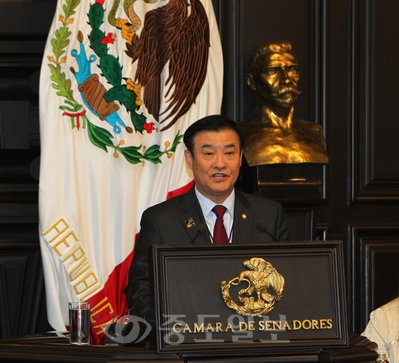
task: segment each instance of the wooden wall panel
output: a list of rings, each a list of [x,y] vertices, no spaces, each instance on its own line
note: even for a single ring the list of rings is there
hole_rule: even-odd
[[[292,240],[295,241],[308,241],[316,239],[315,234],[313,220],[313,209],[308,207],[298,207],[296,208],[286,208],[285,211]]]
[[[56,2],[55,0],[21,0],[17,1],[13,0],[1,0],[0,25],[1,40],[7,39],[12,41],[27,40],[31,41],[38,40],[42,40],[47,38],[48,31],[51,24],[54,13]]]
[[[21,336],[28,334],[32,334],[38,331],[46,331],[41,329],[48,329],[48,325],[46,317],[44,294],[44,285],[40,254],[38,244],[37,223],[10,223],[1,225],[0,238],[0,338],[5,338]]]
[[[352,238],[352,247],[350,264],[352,265],[353,281],[353,285],[351,297],[355,303],[356,308],[353,312],[353,325],[358,327],[359,331],[363,329],[368,321],[370,312],[399,295],[399,269],[398,265],[399,257],[399,225],[365,225],[359,224],[350,226],[350,231]]]
[[[352,171],[352,190],[351,201],[363,202],[368,201],[399,201],[399,163],[392,162],[399,154],[399,144],[396,139],[399,134],[399,104],[397,100],[397,92],[390,92],[389,88],[395,89],[399,83],[399,73],[394,71],[397,66],[397,57],[394,50],[398,32],[399,7],[397,1],[388,0],[383,3],[368,0],[357,3],[354,9],[354,22],[353,55],[351,72],[354,81],[352,98],[358,102],[353,103],[352,133],[352,158],[353,162]]]
[[[38,187],[40,150],[38,101],[40,68],[45,44],[54,13],[56,0],[24,0],[18,1],[6,0],[0,2],[0,338],[7,338],[48,331],[50,327],[47,322],[43,275],[41,263],[38,233]]]
[[[352,322],[354,329],[363,330],[368,321],[370,312],[398,295],[399,227],[398,211],[399,201],[399,165],[396,161],[399,150],[399,144],[396,140],[399,130],[399,105],[394,91],[399,83],[399,75],[392,71],[396,65],[399,54],[395,45],[398,28],[396,20],[399,16],[399,2],[392,0],[382,2],[368,1],[352,1],[352,21],[350,71],[351,88],[350,151],[349,159],[350,173],[347,213],[350,226],[348,253],[348,269],[351,276],[349,288],[351,296]]]

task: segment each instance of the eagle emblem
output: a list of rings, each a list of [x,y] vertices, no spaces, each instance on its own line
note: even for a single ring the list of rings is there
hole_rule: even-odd
[[[121,155],[130,163],[144,165],[144,160],[155,164],[162,163],[162,156],[172,157],[183,137],[180,131],[175,132],[174,138],[165,140],[163,148],[159,143],[160,137],[140,138],[140,145],[131,144],[135,133],[144,135],[167,130],[186,114],[195,103],[204,83],[207,73],[210,43],[209,23],[205,9],[200,0],[123,0],[113,0],[109,12],[104,5],[105,0],[94,0],[87,13],[87,23],[77,23],[73,17],[80,6],[86,6],[86,2],[65,0],[58,18],[59,24],[51,41],[52,53],[47,56],[51,75],[50,79],[57,95],[65,101],[59,108],[66,119],[70,118],[71,128],[78,131],[85,130],[91,143],[106,152],[112,149],[115,160]],[[142,3],[151,6],[143,15]],[[145,145],[153,140],[157,143]],[[78,46],[71,50],[72,44]],[[110,27],[116,32],[109,32]],[[119,46],[124,43],[124,50]]]
[[[249,260],[244,261],[243,265],[249,269],[241,272],[238,276],[228,281],[221,281],[221,290],[223,298],[227,306],[243,316],[248,316],[248,315],[261,317],[269,312],[274,308],[274,304],[281,299],[284,286],[284,279],[270,263],[262,258],[254,257]],[[246,282],[247,286],[238,291],[238,299],[243,305],[238,305],[231,296],[230,290],[233,285],[239,285]]]
[[[143,26],[142,21],[135,10],[135,0],[124,0],[123,5],[127,18],[116,17],[116,13],[119,6],[120,0],[114,0],[114,5],[108,16],[110,24],[121,30],[122,37],[126,40],[126,54],[131,58],[133,63],[137,61],[137,70],[134,78],[138,86],[144,88],[143,95],[143,101],[148,111],[162,126],[162,130],[167,130],[183,115],[187,112],[194,103],[201,89],[206,77],[210,43],[209,24],[205,10],[200,0],[171,0],[164,5],[146,13]],[[166,101],[166,109],[161,109],[162,94],[161,89],[165,87]],[[162,73],[166,67],[169,74],[165,82]],[[148,3],[155,3],[157,0],[143,0]]]

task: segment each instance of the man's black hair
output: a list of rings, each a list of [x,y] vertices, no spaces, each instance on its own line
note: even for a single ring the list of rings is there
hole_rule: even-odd
[[[237,135],[239,139],[240,145],[240,149],[243,150],[244,140],[244,136],[242,130],[236,122],[229,119],[221,115],[211,115],[203,118],[195,122],[188,127],[184,134],[183,141],[190,153],[194,156],[193,150],[194,148],[194,144],[193,140],[196,134],[200,132],[206,131],[215,132],[219,132],[223,130],[230,130],[234,131]]]

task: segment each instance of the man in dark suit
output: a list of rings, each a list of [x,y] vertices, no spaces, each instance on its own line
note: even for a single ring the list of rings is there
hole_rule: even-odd
[[[151,307],[148,254],[149,246],[157,244],[182,244],[199,243],[204,244],[224,242],[229,243],[258,243],[285,240],[290,239],[287,224],[282,206],[274,201],[240,192],[234,188],[241,167],[244,140],[243,135],[236,122],[227,119],[219,115],[205,117],[191,125],[186,131],[184,137],[186,163],[193,173],[196,184],[189,192],[149,208],[142,214],[140,235],[135,246],[135,255],[129,271],[129,281],[125,291],[131,313],[150,320],[154,320],[154,312]],[[218,219],[213,211],[215,205],[222,205],[225,210],[222,220],[224,237],[215,237],[214,229]]]

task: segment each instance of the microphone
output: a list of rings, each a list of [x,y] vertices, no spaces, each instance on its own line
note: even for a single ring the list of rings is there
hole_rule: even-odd
[[[197,226],[197,230],[196,233],[190,243],[191,244],[193,244],[198,237],[204,233],[207,229],[206,225],[203,223],[202,223]]]
[[[262,233],[265,233],[269,235],[275,241],[281,242],[282,241],[270,232],[268,230],[265,225],[262,221],[257,221],[256,224],[256,229]]]

